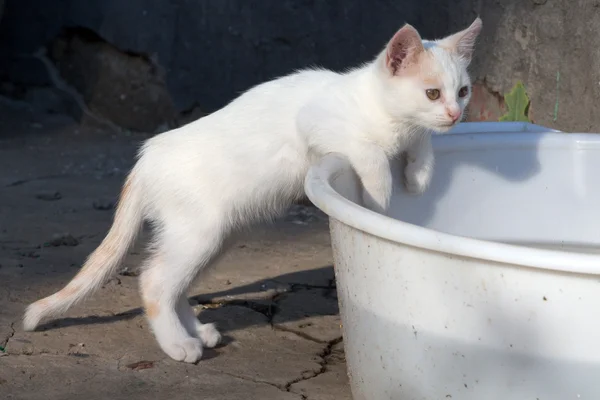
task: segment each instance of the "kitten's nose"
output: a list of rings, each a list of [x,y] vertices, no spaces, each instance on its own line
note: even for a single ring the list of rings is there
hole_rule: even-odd
[[[461,116],[461,114],[460,109],[451,109],[447,108],[446,110],[447,114],[451,119],[454,124]]]

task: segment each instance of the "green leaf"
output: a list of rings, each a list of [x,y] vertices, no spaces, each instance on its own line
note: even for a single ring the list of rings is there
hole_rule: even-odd
[[[507,113],[500,117],[498,121],[507,122],[531,122],[527,115],[529,110],[530,100],[527,95],[524,85],[519,80],[509,93],[505,94],[504,99],[508,109]]]

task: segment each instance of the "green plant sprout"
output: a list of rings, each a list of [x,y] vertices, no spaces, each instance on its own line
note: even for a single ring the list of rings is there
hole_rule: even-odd
[[[499,118],[499,121],[504,122],[531,122],[528,116],[530,101],[529,97],[527,95],[526,90],[522,82],[519,80],[509,93],[504,95],[504,100],[508,110],[504,115]]]

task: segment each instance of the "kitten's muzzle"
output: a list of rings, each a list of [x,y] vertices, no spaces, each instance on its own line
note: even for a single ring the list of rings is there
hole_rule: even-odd
[[[459,108],[458,110],[454,109],[447,108],[446,111],[448,118],[452,121],[451,123],[452,125],[456,123],[461,117],[462,115],[462,113]]]

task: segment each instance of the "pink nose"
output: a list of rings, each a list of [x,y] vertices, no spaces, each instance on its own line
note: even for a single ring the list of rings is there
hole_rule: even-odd
[[[461,114],[460,110],[454,110],[446,109],[447,113],[447,114],[451,119],[454,124],[461,116]]]

